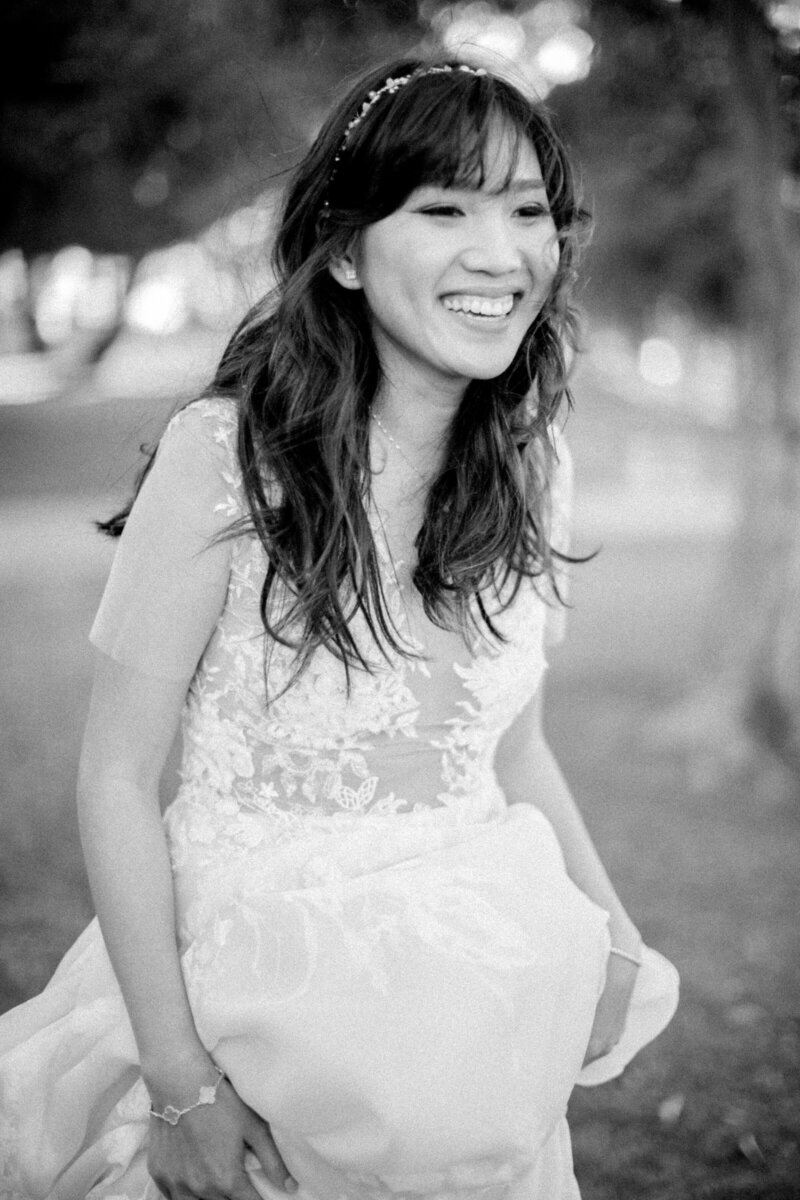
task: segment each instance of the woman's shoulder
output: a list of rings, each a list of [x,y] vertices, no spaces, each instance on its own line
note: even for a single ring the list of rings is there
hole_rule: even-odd
[[[199,503],[207,503],[210,496],[216,496],[215,511],[224,511],[232,519],[238,518],[244,510],[243,484],[238,455],[238,429],[239,407],[236,399],[223,396],[204,396],[187,404],[171,417],[160,441],[155,465],[171,476],[174,486],[181,480],[194,491]]]
[[[164,437],[179,437],[193,440],[209,445],[215,444],[229,450],[235,445],[238,428],[239,404],[234,398],[222,396],[205,396],[188,403],[172,416],[164,430]]]

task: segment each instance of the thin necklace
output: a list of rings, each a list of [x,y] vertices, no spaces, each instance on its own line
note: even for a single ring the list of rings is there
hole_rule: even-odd
[[[409,458],[399,443],[385,427],[377,413],[373,413],[371,417],[389,443],[393,445],[407,465],[423,484],[427,487],[429,482],[426,477]]]

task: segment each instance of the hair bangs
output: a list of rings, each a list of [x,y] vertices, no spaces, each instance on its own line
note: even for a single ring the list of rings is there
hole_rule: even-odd
[[[532,109],[513,89],[495,77],[454,70],[450,73],[423,75],[416,83],[388,99],[384,111],[370,113],[354,134],[337,177],[333,203],[352,212],[359,208],[367,223],[382,219],[398,209],[414,189],[431,184],[449,188],[507,190],[514,177],[524,144],[537,145],[531,123]]]

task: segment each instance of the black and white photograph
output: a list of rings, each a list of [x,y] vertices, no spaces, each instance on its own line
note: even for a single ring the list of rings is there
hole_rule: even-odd
[[[800,0],[6,0],[0,21],[0,1200],[800,1200]]]

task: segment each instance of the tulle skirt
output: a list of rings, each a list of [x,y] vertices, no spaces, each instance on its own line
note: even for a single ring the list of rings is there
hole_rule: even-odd
[[[572,1086],[609,1080],[669,1022],[677,1002],[677,973],[661,955],[646,949],[622,1041],[607,1057],[581,1067],[605,973],[609,946],[607,915],[570,882],[552,827],[534,807],[519,804],[489,819],[464,824],[446,810],[316,821],[299,837],[272,840],[254,836],[246,851],[220,855],[215,871],[207,870],[207,851],[194,855],[186,838],[175,868],[184,973],[199,1034],[242,1098],[268,1121],[282,1156],[300,1185],[299,1200],[577,1200],[565,1111]],[[159,1194],[147,1175],[148,1098],[138,1071],[135,1041],[98,926],[94,921],[74,945],[41,995],[0,1018],[0,1198],[10,1200],[154,1200]],[[257,1191],[278,1198],[253,1158],[247,1161]],[[196,807],[176,808],[173,825],[191,827]]]

